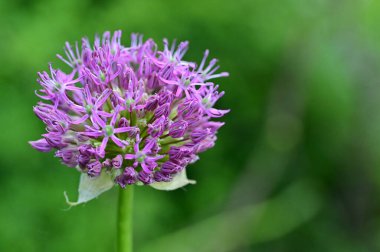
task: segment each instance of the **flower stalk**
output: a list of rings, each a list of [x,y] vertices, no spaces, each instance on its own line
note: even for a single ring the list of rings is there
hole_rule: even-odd
[[[118,206],[117,233],[117,252],[132,252],[133,250],[133,202],[134,186],[131,185],[124,189],[120,187],[119,194],[118,202]]]

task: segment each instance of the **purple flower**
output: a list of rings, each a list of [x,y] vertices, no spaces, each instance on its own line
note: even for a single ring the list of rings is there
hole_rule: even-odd
[[[107,120],[101,119],[99,116],[92,126],[85,125],[87,131],[81,134],[91,137],[98,137],[103,136],[103,139],[96,151],[97,154],[101,157],[105,157],[105,149],[110,138],[118,147],[123,148],[127,143],[116,136],[117,133],[121,134],[122,133],[134,131],[136,129],[133,127],[128,127],[114,128],[117,118],[119,115],[120,107],[118,106],[113,113],[109,124],[107,124]]]
[[[186,119],[193,117],[196,117],[201,114],[200,104],[199,100],[195,99],[196,98],[188,99],[186,98],[179,104],[178,109],[178,114],[179,114],[181,118]]]
[[[75,167],[77,164],[78,157],[78,153],[74,150],[71,150],[67,148],[59,150],[55,153],[55,156],[61,158],[62,162],[68,166],[71,167]]]
[[[87,165],[88,171],[89,172],[87,172],[89,176],[93,177],[95,176],[99,176],[100,173],[102,168],[102,164],[98,161],[93,161],[95,162],[90,163]]]
[[[218,67],[220,66],[216,65],[217,61],[217,59],[212,59],[207,67],[204,70],[203,68],[205,65],[207,58],[209,54],[209,50],[206,50],[204,56],[198,69],[197,70],[198,75],[196,75],[200,78],[201,82],[216,78],[225,77],[229,76],[230,75],[226,72],[224,72],[217,74],[214,73],[220,68]]]
[[[180,147],[174,146],[172,147],[171,147],[168,153],[170,159],[176,159],[180,160],[187,156],[188,156],[193,153],[193,149],[189,147],[183,146]]]
[[[208,49],[198,67],[195,62],[184,61],[184,57],[189,45],[188,41],[169,44],[168,40],[164,39],[164,48],[161,52],[152,38],[143,42],[142,35],[132,34],[130,46],[121,45],[121,30],[114,33],[105,32],[102,37],[96,36],[93,46],[86,38],[82,39],[82,45],[65,43],[65,56],[57,56],[72,69],[68,73],[49,65],[49,71],[38,72],[38,81],[42,88],[35,93],[44,101],[38,103],[33,109],[38,118],[46,125],[46,131],[39,140],[29,142],[33,148],[45,152],[55,149],[55,156],[61,159],[63,163],[70,167],[75,167],[93,177],[99,176],[104,168],[109,172],[118,172],[114,182],[124,188],[128,185],[138,183],[168,182],[188,165],[198,160],[198,154],[214,146],[217,132],[224,123],[211,121],[212,118],[221,117],[229,111],[214,108],[215,104],[225,93],[218,91],[219,86],[209,81],[215,78],[228,76],[226,72],[218,73],[217,59],[211,59],[207,64]]]
[[[185,133],[187,129],[188,125],[188,123],[184,120],[180,120],[171,124],[169,130],[169,135],[174,138],[178,138],[182,137]]]
[[[161,136],[164,131],[166,130],[168,122],[168,118],[164,116],[162,116],[158,118],[151,124],[148,124],[148,133],[153,137],[157,137]]]
[[[202,86],[194,96],[197,98],[200,105],[204,113],[211,117],[221,117],[227,113],[230,111],[228,110],[221,110],[213,108],[213,107],[217,100],[223,96],[224,92],[219,93],[217,90],[219,86],[217,85],[215,86]]]
[[[156,118],[161,117],[161,116],[168,117],[171,109],[171,107],[169,103],[166,103],[160,106],[155,110],[155,114],[154,114]]]
[[[163,164],[161,170],[162,172],[170,174],[174,174],[180,171],[184,168],[181,161],[177,159],[178,160],[170,160],[164,163]]]
[[[157,108],[158,104],[158,97],[156,95],[152,95],[152,97],[151,95],[147,101],[146,100],[145,109],[148,111],[153,111]]]
[[[49,132],[54,132],[65,133],[67,130],[70,123],[70,119],[63,111],[57,110],[55,106],[48,104],[40,103],[35,107],[33,109],[38,118],[40,118],[46,125],[46,130]]]
[[[205,138],[211,134],[211,130],[208,128],[206,129],[198,129],[194,130],[191,134],[191,138],[194,143],[198,143],[205,139]]]
[[[158,165],[156,161],[161,159],[165,156],[163,155],[158,155],[152,150],[155,144],[155,142],[153,141],[149,141],[141,151],[140,148],[141,140],[138,134],[137,139],[137,140],[134,146],[134,154],[127,154],[125,155],[125,159],[130,160],[134,160],[133,167],[138,167],[136,166],[140,165],[143,171],[147,174],[151,174],[153,171],[157,166]]]
[[[45,139],[48,144],[53,148],[60,149],[67,146],[67,144],[63,142],[63,135],[59,133],[55,132],[50,132],[42,135]]]
[[[107,158],[108,159],[105,159],[102,163],[103,167],[107,168],[111,168],[113,165],[112,166],[112,161],[111,160]]]
[[[29,141],[29,142],[32,146],[34,148],[39,151],[44,152],[49,152],[52,148],[52,147],[46,140],[46,139],[42,138],[44,139],[40,139],[35,141]]]
[[[123,161],[123,156],[121,154],[117,155],[114,159],[112,159],[111,163],[113,167],[113,168],[117,169],[121,168]]]
[[[81,168],[85,168],[90,161],[91,157],[90,155],[79,154],[78,159],[77,161],[79,165]]]
[[[77,112],[80,117],[76,120],[71,123],[74,124],[81,124],[88,119],[90,119],[92,123],[95,127],[99,127],[96,122],[100,120],[100,116],[109,117],[112,115],[102,110],[100,110],[111,94],[113,92],[109,89],[104,90],[95,101],[88,86],[84,87],[84,88],[83,96],[82,105],[78,105],[74,103],[71,103],[71,107],[72,111]]]
[[[154,174],[154,180],[158,182],[167,182],[171,181],[172,178],[170,174],[169,173],[161,172],[163,171],[159,171]]]
[[[137,178],[137,173],[133,167],[126,167],[123,173],[117,177],[116,176],[115,182],[121,186],[123,188],[125,188],[126,185],[130,185],[135,183]]]
[[[36,92],[37,96],[45,100],[49,100],[53,102],[54,106],[64,105],[70,102],[68,95],[69,92],[79,92],[80,88],[76,87],[75,84],[79,81],[80,77],[74,80],[75,69],[71,74],[67,75],[60,70],[54,70],[51,65],[49,65],[50,71],[50,75],[46,72],[38,73],[39,77],[38,81],[41,85],[44,88],[40,90],[40,94]]]
[[[139,172],[137,177],[139,181],[143,182],[145,184],[151,184],[153,182],[153,178],[152,173],[148,173],[143,170]]]

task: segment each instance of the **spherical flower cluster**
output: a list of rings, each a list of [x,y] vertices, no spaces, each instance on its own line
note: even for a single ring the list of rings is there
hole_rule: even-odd
[[[50,73],[44,72],[38,74],[42,89],[36,92],[37,96],[44,100],[34,107],[34,112],[46,125],[46,132],[40,140],[30,142],[33,148],[45,152],[56,149],[55,156],[59,157],[66,166],[75,167],[93,177],[99,176],[102,171],[118,171],[114,181],[122,187],[140,182],[147,184],[158,182],[168,182],[188,165],[198,159],[198,154],[214,146],[217,130],[224,124],[209,119],[221,117],[229,111],[212,108],[224,92],[218,92],[218,86],[209,80],[229,75],[225,73],[215,73],[218,68],[216,58],[207,63],[208,50],[198,67],[195,63],[182,60],[188,48],[188,42],[182,42],[176,47],[175,42],[170,46],[165,38],[162,52],[151,38],[144,42],[141,35],[132,34],[130,47],[126,47],[121,44],[121,31],[117,31],[112,35],[105,31],[102,38],[96,36],[93,47],[87,38],[82,39],[81,50],[66,43],[65,50],[66,57],[56,56],[72,68],[72,73],[65,73],[59,69],[54,69],[50,64]]]

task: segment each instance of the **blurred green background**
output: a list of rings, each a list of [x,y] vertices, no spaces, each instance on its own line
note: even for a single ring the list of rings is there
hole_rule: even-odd
[[[187,59],[200,61],[204,49],[210,49],[212,56],[220,59],[221,70],[230,72],[230,77],[217,80],[226,94],[217,106],[232,109],[225,118],[226,125],[221,129],[216,147],[201,155],[201,160],[188,168],[189,177],[198,181],[197,185],[171,192],[160,192],[147,187],[138,187],[135,196],[134,230],[136,251],[316,251],[380,251],[380,116],[378,112],[380,105],[380,1],[371,0],[297,0],[173,1],[133,0],[129,1],[73,0],[50,1],[2,0],[0,6],[0,143],[0,251],[115,251],[116,189],[107,192],[95,200],[67,211],[63,191],[75,198],[79,176],[75,170],[63,166],[53,155],[34,151],[26,141],[38,139],[44,127],[31,110],[38,100],[35,95],[37,71],[46,70],[48,61],[63,67],[54,55],[63,52],[64,41],[73,42],[107,30],[123,29],[123,42],[129,45],[129,33],[138,32],[159,42],[164,38],[191,41]]]

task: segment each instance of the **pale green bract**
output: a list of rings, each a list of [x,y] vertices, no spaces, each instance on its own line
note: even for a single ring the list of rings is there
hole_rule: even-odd
[[[67,195],[65,191],[64,194],[68,205],[72,206],[79,205],[79,204],[87,202],[95,198],[104,192],[112,188],[114,184],[111,173],[103,172],[97,177],[90,177],[86,174],[82,172],[80,179],[78,191],[78,200],[75,202],[70,202]]]
[[[81,174],[78,191],[78,200],[75,202],[70,201],[66,192],[63,193],[66,199],[66,203],[71,206],[75,206],[80,204],[85,203],[97,197],[101,194],[110,189],[115,185],[114,181],[115,175],[108,172],[103,172],[97,177],[90,177],[84,173]],[[177,189],[185,186],[189,184],[195,184],[197,181],[187,179],[186,170],[184,169],[174,176],[170,182],[156,182],[149,185],[155,189],[168,191]]]
[[[170,182],[156,182],[151,184],[150,186],[158,190],[164,190],[168,191],[177,189],[185,186],[189,184],[194,184],[197,182],[196,181],[188,179],[186,173],[186,169],[183,169],[182,171],[176,174]]]

